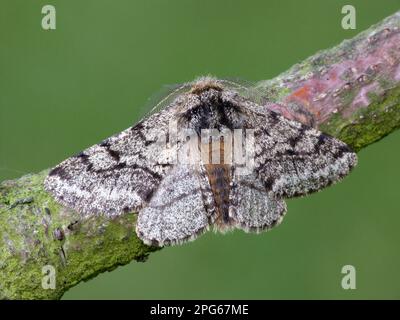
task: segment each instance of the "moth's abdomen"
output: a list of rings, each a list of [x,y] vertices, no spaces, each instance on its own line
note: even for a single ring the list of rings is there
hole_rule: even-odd
[[[216,223],[221,229],[225,225],[230,223],[229,213],[230,199],[231,171],[231,166],[223,164],[209,164],[204,167],[206,167],[206,171],[211,188],[214,199],[216,211]]]
[[[205,165],[206,173],[210,186],[213,195],[216,213],[215,222],[218,228],[222,229],[230,224],[229,212],[230,200],[230,192],[232,177],[231,165],[224,157],[225,155],[224,140],[209,143],[209,152],[208,163]],[[219,154],[219,159],[212,159],[217,154]]]

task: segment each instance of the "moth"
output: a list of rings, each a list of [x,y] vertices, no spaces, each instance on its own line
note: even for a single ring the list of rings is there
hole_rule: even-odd
[[[159,246],[178,244],[194,239],[210,227],[223,231],[236,228],[249,232],[258,232],[269,229],[281,222],[286,211],[285,199],[305,195],[331,185],[347,175],[357,162],[356,154],[344,143],[313,128],[296,121],[290,120],[245,96],[239,89],[227,81],[205,77],[179,87],[170,97],[167,104],[130,128],[95,145],[64,161],[50,171],[45,181],[45,187],[58,202],[81,213],[84,218],[94,215],[105,215],[111,218],[124,214],[137,213],[136,233],[141,240],[150,245]]]

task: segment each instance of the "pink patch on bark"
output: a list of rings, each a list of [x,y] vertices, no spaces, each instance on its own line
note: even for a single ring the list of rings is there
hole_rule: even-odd
[[[394,78],[397,82],[398,81],[400,80],[400,65],[398,65],[395,71]]]
[[[377,83],[372,83],[364,87],[362,87],[354,99],[352,103],[352,106],[355,107],[365,107],[369,105],[370,103],[370,101],[367,94],[371,92],[377,93],[379,86]]]

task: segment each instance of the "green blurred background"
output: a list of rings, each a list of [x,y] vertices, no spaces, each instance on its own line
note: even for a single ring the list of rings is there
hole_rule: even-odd
[[[36,172],[54,165],[73,154],[131,125],[142,116],[155,100],[152,96],[166,84],[180,83],[210,73],[219,77],[237,77],[252,81],[271,78],[320,49],[328,48],[354,35],[400,9],[400,0],[360,1],[285,0],[267,1],[167,0],[134,1],[72,0],[54,1],[0,0],[0,180],[16,178],[27,172]],[[65,294],[64,299],[99,298],[318,298],[400,298],[400,268],[399,241],[400,211],[398,207],[399,191],[400,131],[359,153],[359,165],[352,174],[341,183],[318,194],[288,202],[288,213],[281,226],[267,233],[255,236],[238,231],[225,235],[209,233],[189,244],[165,249],[151,255],[146,263],[133,262],[73,288]],[[52,31],[41,30],[41,7],[46,4],[55,5],[57,12],[57,29]],[[341,7],[352,3],[357,9],[357,30],[342,30],[341,25]],[[357,290],[341,289],[341,267],[347,264],[355,265],[357,272]]]

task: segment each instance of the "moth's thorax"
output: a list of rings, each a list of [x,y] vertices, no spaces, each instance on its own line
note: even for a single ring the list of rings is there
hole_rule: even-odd
[[[179,105],[178,122],[182,128],[188,128],[193,129],[198,133],[204,129],[216,129],[221,130],[225,128],[230,129],[235,129],[242,128],[243,124],[241,107],[237,103],[236,97],[238,97],[237,93],[229,89],[224,88],[221,83],[211,80],[203,80],[195,83],[191,91],[185,94],[185,97]]]

